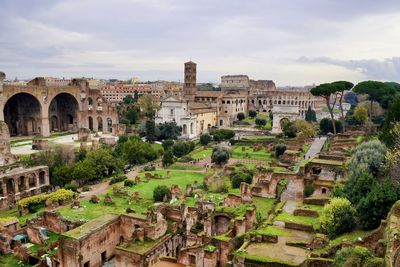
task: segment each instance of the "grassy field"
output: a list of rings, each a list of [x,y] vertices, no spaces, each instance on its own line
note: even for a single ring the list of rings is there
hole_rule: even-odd
[[[168,167],[169,169],[178,170],[203,170],[204,168],[202,166],[188,165],[176,163],[175,163]]]
[[[271,198],[255,197],[253,197],[253,202],[255,205],[258,213],[259,211],[264,219],[266,217],[268,213],[272,208],[274,204],[275,200],[276,199]]]
[[[33,265],[23,262],[12,255],[10,254],[6,255],[0,255],[0,267],[28,267]]]
[[[22,226],[26,225],[26,221],[36,216],[36,214],[42,211],[44,209],[41,209],[37,212],[32,214],[30,213],[26,215],[20,216],[18,211],[17,208],[13,208],[13,209],[5,211],[0,212],[0,218],[13,217],[19,218],[18,219],[21,226]]]
[[[312,225],[315,230],[319,229],[320,227],[320,225],[319,218],[304,216],[297,216],[291,215],[283,211],[283,212],[278,215],[275,219],[275,221],[292,222],[301,224],[305,224]]]
[[[190,156],[195,159],[202,159],[206,157],[210,157],[212,153],[212,149],[210,148],[199,148],[201,149],[197,149],[191,152],[189,155]]]
[[[246,159],[260,160],[267,161],[271,160],[272,156],[272,154],[270,153],[266,153],[264,149],[262,149],[256,152],[254,152],[252,147],[246,146],[233,146],[232,158],[241,159]],[[245,147],[245,151],[242,151],[242,147]]]
[[[112,187],[109,188],[108,191],[114,203],[108,205],[104,203],[104,196],[100,196],[100,202],[96,204],[92,203],[88,200],[83,200],[81,203],[82,208],[78,209],[73,209],[69,207],[64,207],[59,209],[62,216],[74,221],[81,219],[87,220],[91,220],[105,214],[114,213],[120,214],[122,213],[126,213],[126,209],[129,207],[137,213],[141,213],[146,212],[148,208],[152,206],[153,202],[153,191],[156,186],[163,185],[167,186],[169,188],[173,185],[178,185],[183,193],[187,184],[192,184],[196,181],[201,184],[206,173],[197,172],[171,171],[169,178],[166,178],[167,174],[167,170],[159,170],[157,171],[148,172],[149,173],[162,175],[164,179],[152,179],[147,182],[142,182],[130,188],[128,186],[123,188],[130,194],[135,191],[139,192],[140,200],[129,203],[129,197],[125,196],[114,196],[112,192]],[[145,181],[144,177],[146,172],[142,172],[139,176]],[[121,185],[124,183],[119,183],[117,185]]]

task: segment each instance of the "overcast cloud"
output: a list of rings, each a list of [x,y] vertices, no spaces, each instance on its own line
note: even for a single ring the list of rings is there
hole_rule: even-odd
[[[183,76],[183,62],[192,60],[198,63],[198,81],[203,82],[218,82],[222,74],[247,74],[254,79],[273,79],[279,85],[301,85],[341,80],[359,81],[369,79],[400,81],[400,0],[250,0],[90,0],[0,0],[0,68],[10,78],[29,78],[37,76],[117,78],[124,79],[135,76],[145,80],[165,79],[179,81]]]

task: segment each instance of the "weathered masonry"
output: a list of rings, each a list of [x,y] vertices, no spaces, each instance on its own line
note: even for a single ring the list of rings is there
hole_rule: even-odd
[[[24,169],[19,169],[21,168],[14,169],[9,172],[0,175],[0,210],[4,210],[14,206],[17,201],[23,198],[41,194],[41,189],[49,185],[49,172],[47,166],[37,166],[32,168]]]
[[[85,79],[73,79],[68,85],[64,86],[49,85],[43,77],[35,78],[26,85],[4,85],[5,74],[0,71],[0,121],[5,121],[9,129],[10,136],[23,136],[34,135],[49,136],[51,132],[70,131],[76,131],[80,128],[88,128],[94,131],[112,132],[112,125],[118,123],[118,115],[116,110],[106,102],[101,95],[99,90],[93,90],[89,88],[88,83]]]

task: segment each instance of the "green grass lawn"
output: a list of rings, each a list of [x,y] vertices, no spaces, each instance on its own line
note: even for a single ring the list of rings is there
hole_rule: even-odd
[[[33,266],[20,260],[16,258],[11,254],[3,255],[0,254],[0,267],[24,267]]]
[[[315,230],[319,229],[320,227],[320,225],[319,218],[304,216],[298,216],[290,215],[284,211],[278,215],[275,219],[275,221],[292,222],[301,224],[305,224],[312,225]]]
[[[176,163],[172,164],[172,165],[168,167],[168,169],[179,170],[203,170],[204,168],[202,166],[188,165]]]
[[[104,196],[100,196],[100,202],[96,204],[92,203],[88,200],[83,200],[81,203],[82,208],[78,209],[73,209],[69,207],[63,207],[58,210],[62,216],[74,221],[81,219],[87,220],[91,220],[105,214],[113,213],[120,214],[125,213],[128,207],[132,209],[137,213],[142,213],[147,211],[147,209],[153,205],[153,191],[156,186],[163,185],[167,186],[169,188],[173,185],[178,185],[183,193],[187,184],[194,184],[194,180],[201,184],[206,173],[195,172],[170,171],[170,177],[166,179],[166,170],[149,171],[149,173],[162,175],[164,179],[152,179],[148,182],[142,182],[132,187],[123,187],[130,194],[135,191],[139,191],[140,200],[129,203],[129,198],[126,196],[114,196],[112,193],[112,187],[108,188],[108,192],[111,196],[114,204],[110,205],[104,204]],[[139,176],[145,181],[144,177],[146,172],[142,172]],[[115,185],[121,185],[124,183],[119,183]]]
[[[38,210],[38,212],[21,216],[19,216],[19,212],[18,212],[17,208],[13,208],[13,209],[5,211],[0,212],[0,218],[13,217],[19,218],[18,219],[21,226],[25,226],[26,225],[26,221],[36,216],[36,214],[45,209],[42,209]]]
[[[271,160],[272,156],[272,154],[270,153],[266,153],[264,149],[262,149],[256,152],[254,152],[252,147],[246,146],[233,146],[232,158],[240,159],[244,159],[246,158],[256,160],[262,160],[267,161]],[[242,147],[245,147],[245,151],[242,151]],[[245,156],[248,155],[248,157]]]
[[[264,219],[265,218],[270,210],[271,210],[274,204],[275,200],[276,199],[271,198],[257,197],[253,197],[253,202],[255,205],[258,213],[259,211]]]
[[[284,236],[288,237],[293,236],[293,234],[287,231],[286,232],[284,228],[282,228],[275,226],[268,226],[264,227],[261,227],[256,230],[256,233],[264,235],[269,235]]]
[[[188,155],[190,156],[194,159],[202,159],[206,157],[210,157],[212,153],[212,148],[203,148],[202,146],[202,148],[194,150]]]

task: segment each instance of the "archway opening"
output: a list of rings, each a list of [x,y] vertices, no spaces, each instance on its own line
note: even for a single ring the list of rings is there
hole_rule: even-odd
[[[103,130],[103,119],[100,117],[97,118],[98,127],[98,131],[102,132]]]
[[[93,118],[89,116],[88,118],[88,122],[89,128],[92,132],[93,130]]]
[[[70,94],[66,93],[61,93],[54,97],[49,106],[49,116],[51,119],[51,131],[55,132],[64,131],[76,131],[78,122],[77,113],[78,115],[79,106],[77,101],[75,97]]]
[[[9,128],[10,136],[23,136],[39,134],[41,127],[41,106],[37,98],[30,94],[26,93],[18,93],[10,98],[6,103],[3,110],[4,116],[5,121]]]

